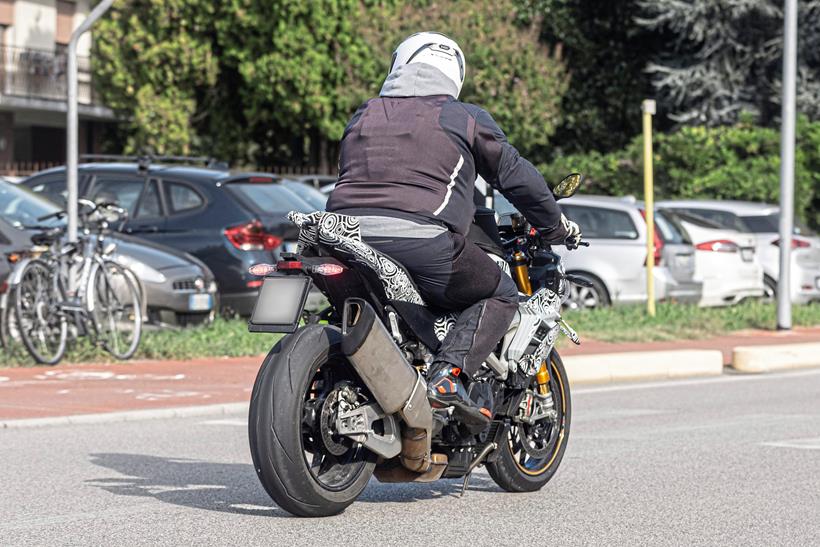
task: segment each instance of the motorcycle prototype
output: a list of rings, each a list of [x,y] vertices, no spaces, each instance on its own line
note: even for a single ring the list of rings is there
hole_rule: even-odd
[[[285,254],[276,265],[258,264],[250,272],[264,278],[249,326],[250,331],[287,333],[266,356],[254,384],[249,411],[249,441],[256,472],[268,494],[284,509],[297,516],[326,516],[340,513],[360,495],[373,475],[381,482],[429,482],[444,478],[464,478],[462,494],[474,469],[483,464],[499,487],[515,493],[539,490],[552,478],[562,461],[571,425],[571,398],[566,373],[554,345],[560,332],[579,344],[578,335],[561,318],[561,305],[568,295],[570,283],[585,284],[585,280],[565,274],[559,254],[518,214],[507,215],[498,222],[492,209],[479,209],[468,237],[485,250],[518,285],[522,300],[509,329],[468,387],[472,397],[491,402],[493,417],[489,424],[476,424],[464,419],[452,408],[433,408],[426,397],[425,374],[441,341],[455,322],[455,314],[442,313],[423,300],[403,266],[363,242],[356,217],[325,212],[288,214],[300,228],[299,253]],[[312,284],[326,296],[330,305],[318,315],[302,312]],[[580,174],[572,174],[551,189],[558,200],[573,195],[582,181]]]

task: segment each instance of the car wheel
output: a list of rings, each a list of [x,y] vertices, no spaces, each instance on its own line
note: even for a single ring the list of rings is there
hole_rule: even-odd
[[[570,290],[569,297],[565,304],[569,309],[594,309],[603,307],[607,307],[611,304],[608,293],[602,282],[597,278],[589,274],[579,273],[572,273],[575,275],[588,281],[593,286],[585,287],[574,284],[570,284]]]
[[[775,280],[768,276],[764,276],[764,290],[763,295],[760,299],[764,302],[775,302],[777,295],[777,284]]]

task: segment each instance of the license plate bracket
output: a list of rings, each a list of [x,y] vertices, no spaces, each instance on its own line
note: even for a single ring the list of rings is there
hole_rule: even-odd
[[[206,293],[200,293],[198,294],[193,294],[189,295],[189,300],[188,309],[191,311],[210,311],[213,306],[213,300],[211,295]]]
[[[311,278],[304,276],[273,275],[264,278],[248,325],[249,331],[254,332],[269,332],[290,333],[296,330],[310,290]]]

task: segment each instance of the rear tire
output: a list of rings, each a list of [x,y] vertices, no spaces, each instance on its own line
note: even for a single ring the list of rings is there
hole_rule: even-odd
[[[258,374],[252,393],[249,412],[249,437],[251,453],[257,475],[266,491],[279,506],[296,516],[313,517],[328,516],[340,513],[357,499],[366,486],[373,472],[376,456],[366,449],[352,445],[346,453],[329,462],[332,472],[327,483],[322,482],[324,463],[315,466],[317,450],[313,447],[322,439],[308,439],[306,433],[306,405],[319,382],[332,383],[321,371],[332,371],[334,383],[342,375],[354,379],[349,373],[350,367],[341,351],[341,333],[334,327],[310,325],[284,337],[268,354]],[[313,464],[307,463],[310,456]],[[337,484],[329,484],[336,479]]]
[[[533,458],[526,454],[519,441],[519,430],[522,424],[512,424],[507,437],[498,448],[499,454],[496,460],[487,464],[487,470],[497,485],[509,492],[532,492],[540,489],[553,477],[561,463],[566,448],[570,430],[571,418],[571,400],[568,381],[563,364],[557,352],[553,350],[550,355],[550,388],[558,415],[554,432],[555,437],[550,436],[547,450],[542,458]]]
[[[14,300],[15,323],[24,346],[37,363],[55,366],[62,358],[65,353],[68,333],[67,321],[58,304],[62,297],[58,289],[54,276],[59,274],[42,260],[31,260],[25,267],[10,299]]]

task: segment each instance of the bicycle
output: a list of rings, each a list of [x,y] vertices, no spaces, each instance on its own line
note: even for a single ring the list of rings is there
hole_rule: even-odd
[[[14,289],[15,316],[21,340],[28,351],[38,363],[54,365],[61,360],[65,352],[69,336],[89,335],[110,354],[117,359],[128,359],[135,353],[140,340],[143,319],[141,297],[134,274],[110,258],[117,245],[105,238],[110,223],[122,220],[126,215],[126,211],[112,203],[97,203],[80,199],[80,215],[84,227],[82,237],[75,243],[64,242],[65,227],[32,226],[26,228],[43,230],[32,238],[34,244],[48,247],[38,258],[27,259],[19,265],[20,269]],[[37,219],[41,222],[54,218],[60,219],[67,214],[64,210]],[[78,280],[74,290],[69,290],[69,275],[75,275]]]

